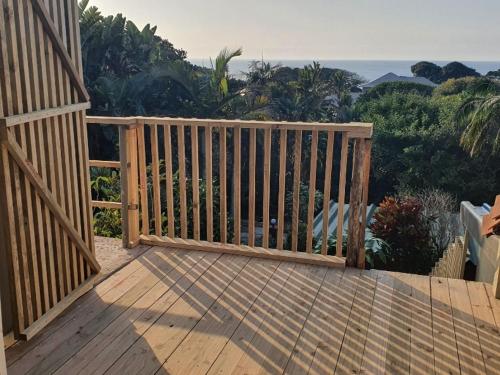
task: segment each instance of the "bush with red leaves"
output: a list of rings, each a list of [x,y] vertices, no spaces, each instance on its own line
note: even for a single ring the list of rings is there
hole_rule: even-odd
[[[430,220],[423,215],[423,206],[419,199],[411,197],[398,198],[394,197],[386,197],[379,206],[375,214],[370,228],[375,237],[385,240],[391,247],[388,251],[386,269],[393,271],[412,273],[425,274],[429,273],[436,259],[435,251],[431,239]]]

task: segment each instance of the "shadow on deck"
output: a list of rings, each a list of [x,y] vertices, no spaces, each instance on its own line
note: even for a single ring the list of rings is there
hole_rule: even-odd
[[[142,248],[142,255],[136,258],[111,241],[97,240],[99,258],[106,244],[114,253],[100,259],[109,276],[75,303],[60,317],[30,342],[16,344],[7,351],[9,374],[107,374],[302,373],[324,374],[329,373],[415,373],[419,374],[500,373],[500,301],[494,300],[488,287],[481,283],[378,271],[343,270],[213,253],[168,250],[160,248]]]

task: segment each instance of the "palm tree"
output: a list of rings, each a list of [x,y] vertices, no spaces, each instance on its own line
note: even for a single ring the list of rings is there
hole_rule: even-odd
[[[458,111],[457,118],[459,122],[465,124],[466,127],[462,135],[461,142],[465,149],[469,151],[472,156],[477,155],[480,151],[486,147],[490,147],[493,153],[500,151],[500,95],[490,95],[476,96],[465,101]]]

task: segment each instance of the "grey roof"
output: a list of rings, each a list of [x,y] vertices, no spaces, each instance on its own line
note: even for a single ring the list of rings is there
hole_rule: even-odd
[[[337,231],[338,215],[338,204],[332,200],[329,204],[329,217],[328,234],[329,236]],[[322,235],[323,219],[323,210],[315,218],[313,224],[313,231],[314,237],[319,239]],[[349,214],[349,204],[344,204],[343,227],[345,232],[347,231],[347,227]],[[367,211],[367,224],[371,221],[377,207],[373,204],[368,206]]]
[[[428,79],[423,77],[416,77],[400,76],[395,74],[391,72],[386,74],[383,76],[377,79],[359,86],[362,88],[371,88],[387,82],[408,82],[420,84],[429,86],[434,87],[439,86]]]

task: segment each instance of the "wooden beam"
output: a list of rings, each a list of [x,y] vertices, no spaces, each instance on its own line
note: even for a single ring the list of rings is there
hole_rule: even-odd
[[[89,101],[84,103],[72,104],[48,109],[35,111],[18,115],[11,116],[4,119],[7,127],[11,127],[17,125],[36,122],[42,120],[63,115],[66,115],[71,113],[89,109],[91,105]]]
[[[35,12],[38,16],[45,30],[61,60],[63,66],[66,70],[79,95],[80,95],[83,100],[88,101],[90,97],[87,91],[79,73],[76,68],[75,63],[70,56],[59,34],[54,25],[54,23],[42,0],[31,0],[32,5]]]
[[[158,117],[111,117],[103,116],[99,117],[93,116],[87,116],[87,122],[91,124],[133,125],[138,121],[145,121],[159,125],[182,126],[192,126],[194,125],[206,127],[233,128],[237,126],[243,129],[266,129],[277,130],[284,129],[294,131],[300,130],[305,131],[327,131],[344,132],[347,138],[371,138],[373,133],[373,123],[361,123],[357,122],[340,124],[340,123],[297,122],[256,121],[230,120],[197,119]]]
[[[12,134],[8,133],[7,138],[8,138],[7,145],[9,153],[15,160],[19,167],[34,186],[37,192],[51,211],[56,219],[67,234],[74,243],[76,247],[91,266],[92,270],[97,274],[100,270],[100,266],[95,257],[88,248],[78,233],[73,227],[70,220],[64,211],[59,205],[53,194],[46,186],[40,176],[29,161],[27,156],[17,143],[17,142]]]
[[[90,167],[103,168],[107,168],[120,169],[121,167],[121,163],[118,161],[110,161],[94,160],[90,160],[89,163]]]
[[[94,201],[94,200],[91,203],[93,208],[94,207],[98,208],[115,209],[121,209],[122,207],[122,203],[120,202],[99,201]]]
[[[141,244],[152,246],[157,246],[175,249],[197,251],[203,251],[230,254],[268,259],[286,261],[291,261],[306,264],[317,265],[335,268],[345,268],[345,259],[334,256],[326,256],[319,254],[311,254],[303,252],[293,252],[285,250],[269,249],[258,247],[253,247],[242,245],[227,244],[203,241],[187,240],[177,238],[173,239],[154,236],[147,236],[141,235],[140,240]]]

